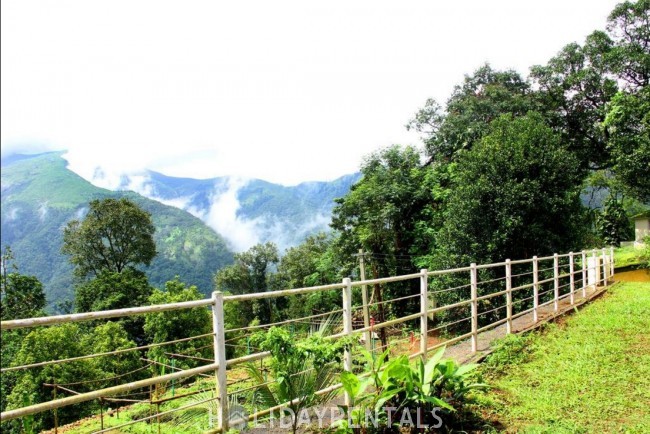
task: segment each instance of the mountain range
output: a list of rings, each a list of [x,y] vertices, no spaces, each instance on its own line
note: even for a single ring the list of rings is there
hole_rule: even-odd
[[[122,175],[118,189],[134,191],[148,198],[183,209],[198,217],[228,240],[233,250],[242,251],[257,243],[271,241],[277,244],[281,250],[298,244],[307,236],[316,232],[328,230],[335,198],[345,196],[352,185],[361,178],[359,173],[344,176],[330,182],[306,182],[293,186],[284,186],[257,179],[245,179],[229,177],[219,177],[208,179],[181,178],[168,176],[152,171],[145,171],[136,175]],[[97,178],[102,176],[100,170]]]
[[[69,220],[83,218],[90,200],[111,197],[127,197],[151,213],[156,230],[155,237],[158,254],[151,265],[145,269],[152,285],[159,287],[177,275],[186,283],[197,285],[205,295],[213,289],[212,277],[217,270],[233,262],[233,252],[243,250],[258,242],[273,241],[282,249],[298,244],[308,235],[321,230],[327,230],[335,198],[344,196],[360,174],[349,175],[331,182],[308,182],[289,187],[254,179],[250,180],[222,177],[205,180],[171,177],[152,171],[122,177],[116,191],[100,188],[68,169],[63,151],[34,155],[14,155],[1,159],[1,244],[11,246],[20,272],[37,276],[45,286],[49,311],[56,312],[64,301],[72,299],[74,292],[72,269],[67,257],[60,253],[63,229]],[[96,170],[96,176],[102,178],[101,170]]]

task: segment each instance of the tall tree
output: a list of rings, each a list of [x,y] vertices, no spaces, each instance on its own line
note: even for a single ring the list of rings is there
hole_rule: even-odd
[[[421,163],[421,154],[414,148],[395,145],[372,154],[367,157],[361,169],[363,177],[351,189],[347,196],[336,200],[331,226],[341,234],[338,241],[343,254],[355,263],[353,256],[361,247],[368,253],[383,258],[374,262],[379,274],[393,273],[398,266],[397,260],[412,254],[410,250],[414,243],[414,231],[426,208],[433,205],[432,188],[429,184],[429,168]]]
[[[633,240],[634,236],[633,226],[630,218],[626,213],[624,208],[615,195],[610,195],[604,204],[604,208],[599,216],[597,223],[598,232],[603,241],[608,245],[619,246],[622,241],[626,241]]]
[[[446,220],[440,235],[438,256],[442,267],[454,266],[471,262],[486,263],[501,261],[507,258],[522,258],[579,248],[582,242],[583,212],[579,197],[582,179],[576,171],[577,162],[574,156],[561,145],[559,136],[550,129],[539,114],[531,113],[523,117],[502,116],[492,124],[489,134],[471,151],[461,159],[454,193],[451,197],[445,214]]]
[[[609,132],[609,140],[608,145],[612,158],[613,165],[612,170],[627,192],[640,201],[650,203],[650,86],[633,93],[623,91],[616,95],[609,104],[609,111],[603,125]]]
[[[589,35],[583,45],[573,43],[566,46],[544,66],[531,67],[531,76],[539,91],[536,95],[543,107],[546,120],[562,137],[579,159],[583,169],[596,170],[600,169],[611,170],[625,182],[632,182],[631,190],[638,194],[638,177],[646,177],[648,161],[647,138],[643,138],[643,119],[646,112],[644,90],[650,81],[650,0],[640,0],[636,2],[626,2],[618,4],[609,16],[606,31],[596,31]],[[642,139],[635,137],[638,131]]]
[[[482,66],[471,75],[466,75],[462,84],[456,86],[444,109],[433,100],[429,100],[424,107],[417,112],[414,118],[407,126],[423,134],[427,154],[434,160],[447,162],[455,160],[460,151],[471,149],[488,130],[490,123],[504,113],[522,115],[536,108],[529,84],[514,70],[498,71],[487,64]]]
[[[331,226],[340,233],[337,243],[340,252],[343,256],[342,262],[348,264],[348,272],[356,266],[356,253],[362,247],[372,277],[389,276],[413,271],[414,265],[411,260],[412,248],[415,244],[416,227],[433,203],[429,174],[431,168],[422,165],[420,153],[414,148],[395,145],[367,156],[361,169],[363,177],[351,189],[348,195],[336,201]],[[401,312],[417,309],[410,298],[386,305],[381,301],[401,297],[419,291],[416,281],[374,286],[373,297],[376,302],[376,316],[381,323],[392,310]],[[383,346],[387,342],[385,329],[381,328],[380,336]]]
[[[584,46],[574,43],[567,45],[544,66],[532,66],[531,77],[539,90],[536,96],[541,105],[547,122],[562,138],[569,148],[579,159],[580,167],[583,171],[607,168],[611,166],[606,146],[607,134],[599,125],[605,119],[607,103],[617,91],[616,81],[609,74],[605,55],[611,48],[612,42],[608,36],[602,32],[594,32],[587,40]]]
[[[61,251],[70,256],[70,261],[76,266],[75,273],[83,278],[89,275],[98,276],[103,270],[120,273],[128,267],[134,267],[141,264],[149,265],[156,254],[156,249],[153,236],[155,230],[150,214],[140,208],[136,204],[125,198],[119,199],[108,198],[103,200],[94,200],[90,202],[88,213],[83,221],[76,220],[70,221],[64,230],[64,244]]]
[[[626,87],[631,90],[644,88],[650,85],[650,0],[639,0],[635,2],[626,1],[617,5],[608,18],[607,31],[613,42],[613,46],[609,56],[611,70],[615,75],[626,83]]]
[[[265,292],[269,290],[272,277],[272,270],[279,261],[279,253],[276,245],[270,241],[264,244],[257,244],[245,252],[235,254],[235,263],[218,271],[215,276],[215,284],[217,289],[237,294],[244,294],[256,292]],[[261,321],[267,323],[275,317],[274,300],[269,298],[265,300],[255,300],[251,303],[245,303],[240,306],[242,310],[241,320],[250,321],[256,318]]]

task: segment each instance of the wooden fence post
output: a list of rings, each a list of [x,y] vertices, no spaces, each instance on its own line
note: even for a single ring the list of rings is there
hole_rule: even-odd
[[[570,303],[573,305],[575,301],[574,298],[575,287],[574,270],[574,254],[573,252],[569,252],[569,262],[570,284]]]
[[[478,325],[477,285],[477,267],[476,263],[471,263],[470,275],[471,297],[471,350],[473,354],[477,351]]]
[[[350,278],[344,278],[342,282],[344,286],[342,290],[343,328],[346,336],[350,336],[352,332],[352,286]],[[344,354],[344,370],[348,371],[352,371],[352,356],[349,347],[346,347]],[[345,403],[347,406],[351,405],[351,398],[347,392],[345,394]]]
[[[614,278],[615,270],[614,251],[614,247],[612,246],[610,246],[610,266],[611,264],[610,271],[610,277]]]
[[[217,428],[219,428],[224,432],[228,432],[228,403],[226,367],[226,354],[224,324],[223,293],[218,291],[212,293],[212,311],[214,355],[214,360],[218,365],[215,373],[218,405],[217,410]]]
[[[586,253],[583,249],[581,253],[582,265],[582,295],[583,299],[586,299],[587,277],[587,264]]]
[[[420,299],[421,307],[420,330],[420,350],[422,363],[426,363],[428,342],[428,311],[427,313],[428,305],[428,269],[420,269],[421,276],[420,279]]]
[[[536,324],[538,320],[539,295],[539,285],[538,280],[539,282],[538,269],[538,257],[533,255],[533,319]]]
[[[53,411],[54,411],[54,434],[58,434],[58,412],[56,407]],[[57,391],[58,387],[56,383],[56,379],[52,382],[54,383],[53,396],[53,400],[57,400]]]
[[[506,333],[511,335],[512,331],[512,275],[511,259],[506,259],[505,262],[506,286],[506,314],[507,318],[506,327]]]
[[[554,271],[554,311],[557,312],[559,307],[559,260],[558,255],[556,252],[553,256],[554,263],[553,267]]]
[[[103,430],[104,428],[104,417],[103,406],[104,408],[103,399],[101,398],[99,398],[100,410],[100,430]]]

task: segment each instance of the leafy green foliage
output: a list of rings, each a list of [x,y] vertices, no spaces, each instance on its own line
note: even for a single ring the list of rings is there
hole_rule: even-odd
[[[524,258],[572,249],[581,244],[582,210],[579,199],[580,185],[575,171],[576,159],[559,144],[559,138],[545,125],[541,116],[531,113],[519,119],[504,115],[492,124],[491,132],[473,149],[462,158],[458,169],[455,193],[449,200],[444,227],[440,234],[440,265],[498,262],[506,258]]]
[[[75,287],[75,312],[87,312],[128,308],[146,305],[149,297],[153,289],[150,285],[146,276],[143,272],[131,268],[127,268],[121,272],[102,270],[94,279],[82,282]],[[126,329],[131,339],[139,343],[144,343],[144,335],[143,328],[144,320],[142,316],[133,316],[119,319],[120,324]]]
[[[404,259],[410,256],[412,248],[419,244],[417,227],[419,223],[425,221],[434,205],[432,179],[429,167],[421,165],[420,154],[415,148],[409,147],[393,146],[372,154],[366,158],[361,170],[363,178],[352,187],[348,195],[338,200],[333,212],[332,227],[340,233],[335,246],[344,262],[345,271],[351,271],[356,265],[356,254],[361,247],[368,256],[368,265],[373,277],[403,274],[404,269],[412,270],[410,264],[406,265]],[[419,290],[416,281],[394,284],[385,294],[385,298],[404,296]],[[399,302],[390,306],[398,311],[413,309],[407,302]],[[382,295],[377,285],[374,293],[378,300]]]
[[[610,137],[608,145],[611,152],[614,165],[613,170],[627,191],[639,200],[646,202],[650,201],[650,87],[645,87],[637,93],[620,92],[610,101],[608,114],[602,125],[608,130]]]
[[[119,273],[129,267],[134,267],[141,264],[149,265],[156,254],[156,249],[153,237],[155,230],[150,214],[142,210],[134,203],[124,198],[118,200],[109,198],[102,200],[92,200],[89,205],[89,211],[83,221],[75,220],[70,221],[64,230],[62,252],[70,256],[70,261],[76,266],[75,273],[83,278],[90,274],[97,276],[103,271],[109,271]]]
[[[333,384],[336,377],[335,373],[342,358],[344,346],[351,344],[344,339],[333,341],[326,341],[320,333],[315,333],[305,339],[298,340],[284,328],[273,327],[266,333],[255,335],[254,344],[264,351],[270,351],[271,355],[269,367],[275,383],[269,384],[266,378],[257,365],[252,364],[248,365],[249,374],[259,385],[255,390],[252,402],[262,404],[268,407],[284,404],[291,412],[293,433],[296,432],[300,414],[303,409],[307,409],[323,402],[328,402],[335,394],[334,390],[328,394],[315,395],[317,391],[324,389]]]
[[[0,307],[1,317],[3,321],[15,319],[30,318],[43,315],[43,309],[45,305],[45,297],[42,285],[34,276],[26,276],[19,273],[18,268],[15,264],[11,249],[8,245],[2,255],[0,269]],[[0,362],[3,369],[9,367],[14,361],[27,331],[19,330],[5,330],[0,334],[1,346],[1,353]],[[7,399],[17,380],[17,376],[7,373],[0,376],[0,409],[4,412],[8,403]]]
[[[81,283],[75,288],[75,307],[77,312],[88,312],[141,306],[146,304],[152,289],[145,274],[135,269],[128,268],[120,272],[103,270],[92,280]]]
[[[288,249],[279,261],[277,272],[273,278],[273,288],[278,289],[290,289],[329,284],[336,281],[340,281],[341,277],[339,272],[342,267],[341,258],[336,249],[333,237],[324,233],[320,233],[309,237],[299,245]],[[282,314],[288,318],[294,318],[303,317],[335,310],[340,308],[340,294],[336,291],[320,291],[302,295],[287,297],[283,302],[287,304]]]
[[[607,245],[616,246],[620,246],[621,241],[628,241],[634,239],[633,225],[629,217],[626,213],[621,204],[614,196],[610,196],[605,203],[605,206],[599,218],[597,227],[600,236]]]
[[[192,337],[210,333],[212,329],[212,324],[210,312],[207,308],[194,308],[168,312],[145,314],[144,331],[149,343],[158,343]],[[148,352],[148,358],[152,360],[167,359],[173,358],[168,354],[180,354],[187,357],[177,357],[176,366],[181,368],[197,366],[198,362],[190,357],[208,358],[212,356],[212,347],[204,348],[210,343],[210,339],[198,339],[164,346],[151,348]],[[154,289],[148,300],[149,304],[155,305],[198,300],[204,298],[195,286],[188,286],[178,279],[166,283],[164,290]]]
[[[279,253],[277,247],[274,243],[268,243],[255,245],[245,252],[235,254],[235,263],[218,271],[215,276],[215,285],[218,290],[230,292],[234,294],[243,294],[268,291],[270,288],[271,268],[279,262]],[[250,321],[255,318],[264,323],[272,322],[275,314],[276,300],[269,298],[265,300],[256,300],[239,304],[240,318],[244,321]]]
[[[0,283],[0,308],[2,320],[7,320],[25,318],[30,318],[36,316],[40,316],[45,305],[45,297],[42,284],[36,277],[23,275],[17,272],[17,268],[13,262],[13,255],[8,245],[2,255]],[[15,271],[9,272],[10,268]]]
[[[351,408],[344,408],[350,420],[357,425],[368,428],[365,424],[367,411],[378,412],[379,421],[389,426],[405,412],[413,415],[405,419],[413,421],[418,420],[424,423],[434,408],[440,408],[446,413],[446,426],[453,426],[454,422],[450,416],[466,403],[470,391],[487,389],[487,384],[471,382],[471,373],[478,365],[459,365],[451,359],[441,360],[446,348],[442,347],[424,363],[419,358],[413,367],[407,356],[403,355],[386,362],[388,351],[376,358],[365,352],[369,376],[366,380],[360,376],[347,372],[340,374],[344,390],[351,396]],[[351,432],[345,420],[339,431]],[[365,391],[370,385],[374,386],[375,392],[370,394]]]
[[[589,37],[584,47],[574,42],[566,46],[544,66],[535,66],[531,68],[531,77],[540,90],[534,97],[540,101],[546,121],[561,136],[562,140],[578,159],[579,165],[583,172],[589,169],[610,167],[609,156],[606,146],[606,134],[598,126],[605,119],[606,104],[616,92],[616,82],[606,72],[602,59],[602,51],[607,50],[611,43],[608,37],[601,32],[597,32]]]
[[[429,100],[423,109],[419,111],[408,126],[424,134],[426,152],[434,160],[440,162],[449,162],[455,160],[462,151],[471,149],[487,133],[490,123],[502,114],[524,115],[529,111],[535,109],[534,101],[530,98],[531,91],[527,82],[514,70],[496,71],[487,64],[479,68],[471,75],[466,75],[462,84],[455,87],[443,113],[440,106],[434,100]]]
[[[52,399],[53,388],[43,384],[60,384],[79,392],[84,392],[109,386],[114,376],[126,374],[126,380],[138,378],[137,373],[131,374],[140,365],[137,353],[126,353],[119,356],[106,356],[48,365],[24,371],[12,371],[2,376],[9,376],[12,386],[7,398],[7,410],[24,406],[25,401],[34,404]],[[11,364],[13,366],[70,358],[100,352],[134,347],[135,343],[129,339],[125,330],[117,323],[110,322],[89,331],[75,323],[36,329],[28,333],[21,342],[20,348]],[[89,414],[95,406],[91,402],[58,409],[59,423],[67,423]],[[44,412],[35,415],[33,419],[34,429],[39,430],[53,426],[53,416],[51,412]],[[21,431],[20,421],[10,421],[3,426],[3,431],[17,433]]]
[[[608,18],[607,30],[613,41],[613,46],[609,56],[610,69],[618,77],[625,81],[629,89],[637,89],[646,88],[650,83],[650,53],[648,49],[650,45],[650,0],[639,0],[635,2],[627,1],[618,4],[610,14]]]

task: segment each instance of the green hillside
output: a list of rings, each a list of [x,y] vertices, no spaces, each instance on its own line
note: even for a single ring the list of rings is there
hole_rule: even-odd
[[[232,256],[223,239],[197,218],[182,210],[159,203],[131,192],[114,192],[96,187],[66,168],[66,163],[59,152],[29,156],[2,161],[1,189],[2,193],[1,232],[1,245],[11,245],[21,272],[35,275],[44,283],[50,309],[54,309],[58,303],[71,298],[73,293],[72,268],[60,251],[62,243],[62,229],[70,219],[84,217],[89,200],[107,197],[128,197],[150,213],[157,229],[155,236],[158,254],[152,265],[145,270],[154,286],[158,286],[178,275],[186,282],[197,285],[207,295],[212,289],[212,276],[216,270],[232,262]]]

